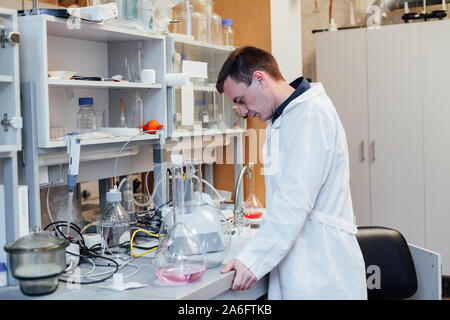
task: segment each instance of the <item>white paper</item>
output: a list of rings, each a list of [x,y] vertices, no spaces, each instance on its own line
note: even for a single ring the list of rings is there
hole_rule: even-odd
[[[188,60],[183,60],[182,65],[182,72],[186,74],[191,78],[201,78],[206,79],[208,78],[207,69],[208,64],[205,62],[192,61]]]
[[[192,82],[188,82],[187,84],[181,87],[181,109],[182,117],[181,122],[182,126],[192,126],[194,123],[194,91],[193,84]]]

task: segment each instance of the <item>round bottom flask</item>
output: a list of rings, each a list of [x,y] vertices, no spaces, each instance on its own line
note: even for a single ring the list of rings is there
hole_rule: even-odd
[[[167,234],[161,236],[160,243],[156,251],[152,261],[157,276],[162,283],[173,285],[183,285],[197,281],[203,276],[206,270],[206,266],[204,254],[204,248],[188,227],[185,224],[178,222],[169,230]]]

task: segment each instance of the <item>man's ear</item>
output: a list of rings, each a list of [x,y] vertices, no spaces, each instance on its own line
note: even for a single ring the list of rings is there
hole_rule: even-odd
[[[264,72],[260,71],[254,71],[253,75],[253,79],[256,80],[259,85],[264,89],[268,86],[268,81],[267,76]]]

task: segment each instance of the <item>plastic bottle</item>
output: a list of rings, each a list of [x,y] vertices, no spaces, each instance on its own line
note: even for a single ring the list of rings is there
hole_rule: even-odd
[[[5,263],[1,262],[0,263],[0,287],[6,287],[7,285],[7,268]]]
[[[130,216],[120,203],[122,199],[121,193],[115,188],[107,192],[106,198],[108,203],[107,207],[100,217],[100,226],[102,238],[101,247],[102,255],[115,259],[126,260],[130,258],[129,251],[130,253]]]
[[[87,132],[95,131],[97,128],[97,117],[94,105],[93,97],[87,98],[79,98],[79,106],[80,108],[77,114],[77,128],[80,133]]]
[[[233,24],[233,20],[231,19],[223,19],[222,22],[222,29],[223,45],[227,45],[230,46],[234,45],[234,33],[232,28]]]

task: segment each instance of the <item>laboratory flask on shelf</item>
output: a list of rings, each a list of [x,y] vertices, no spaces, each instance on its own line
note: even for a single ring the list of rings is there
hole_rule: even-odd
[[[108,203],[106,208],[100,217],[100,233],[102,237],[101,244],[101,249],[102,255],[115,259],[128,260],[130,257],[130,220],[129,213],[124,209],[120,203],[122,199],[120,192],[115,188],[106,193],[106,198]]]
[[[164,222],[161,227],[159,239],[159,244],[152,261],[157,276],[164,284],[182,285],[197,281],[202,277],[205,272],[207,267],[204,254],[205,250],[202,244],[187,224],[183,216],[185,212],[184,193],[184,189],[185,185],[183,167],[179,164],[172,169],[172,181],[173,209],[170,213],[166,215]]]

